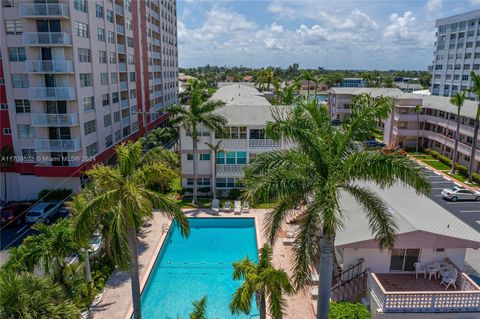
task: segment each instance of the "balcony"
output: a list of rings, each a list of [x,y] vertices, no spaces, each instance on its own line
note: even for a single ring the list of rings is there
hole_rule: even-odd
[[[152,70],[156,72],[160,72],[161,70],[161,65],[153,65]]]
[[[117,23],[116,28],[117,33],[121,34],[125,34],[125,27],[122,25],[118,25]]]
[[[120,101],[120,105],[121,109],[124,109],[129,107],[129,101],[127,98],[126,100],[122,100]]]
[[[277,148],[281,147],[281,143],[280,141],[276,141],[269,139],[251,139],[250,138],[249,143],[250,148]]]
[[[414,274],[391,273],[371,274],[368,279],[368,289],[376,311],[383,313],[445,313],[468,312],[476,312],[480,311],[480,288],[464,273],[459,272],[456,285],[458,289],[451,287],[447,290],[436,279],[428,280],[420,276],[417,280]]]
[[[32,122],[32,126],[41,127],[55,126],[58,127],[68,127],[78,125],[78,117],[76,113],[62,114],[38,113],[31,114]]]
[[[68,5],[55,3],[49,4],[20,4],[19,6],[20,16],[24,18],[64,18],[68,19],[70,16],[69,9]]]
[[[29,95],[30,100],[72,100],[76,99],[76,93],[74,87],[32,87],[28,89]]]
[[[153,39],[152,42],[155,46],[156,45],[160,46],[161,44],[160,43],[160,39]]]
[[[73,65],[72,61],[64,60],[25,60],[25,66],[26,72],[31,73],[49,73],[47,74],[56,73],[73,73]]]
[[[121,72],[125,72],[127,71],[127,67],[126,63],[119,63],[118,66],[119,71]]]
[[[217,174],[220,175],[233,175],[237,176],[238,175],[242,175],[244,170],[246,166],[246,164],[217,164]]]
[[[79,137],[74,139],[35,139],[35,143],[36,151],[39,152],[77,152],[81,150],[81,145]]]
[[[122,44],[117,44],[117,52],[120,53],[126,53],[126,46]]]
[[[247,140],[245,139],[221,139],[222,143],[221,142],[222,148],[229,150],[227,149],[245,149],[247,146]],[[220,139],[216,139],[217,142]]]
[[[128,126],[130,123],[130,117],[124,117],[126,118],[122,118],[121,123],[122,127]]]
[[[123,82],[119,82],[120,91],[121,90],[127,90],[128,88],[128,82],[126,81],[121,81]]]
[[[23,45],[28,46],[46,46],[44,45],[53,46],[71,46],[72,45],[70,34],[65,32],[24,32],[22,35],[22,41]]]
[[[115,4],[115,12],[123,16],[124,15],[124,11],[123,7],[117,4]]]
[[[154,85],[157,85],[162,84],[162,79],[158,77],[157,78],[153,78],[153,81],[152,81]]]

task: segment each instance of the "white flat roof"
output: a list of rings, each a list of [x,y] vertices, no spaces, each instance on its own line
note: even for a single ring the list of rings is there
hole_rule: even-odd
[[[228,85],[220,87],[216,92],[212,95],[211,100],[217,100],[224,101],[227,106],[234,105],[264,105],[271,106],[271,103],[264,97],[261,94],[257,89],[248,84],[237,83],[233,83]]]

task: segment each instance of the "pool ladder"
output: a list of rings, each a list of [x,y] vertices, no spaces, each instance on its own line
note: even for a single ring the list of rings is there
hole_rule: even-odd
[[[167,233],[169,231],[170,227],[167,223],[163,223],[162,226],[162,234]]]

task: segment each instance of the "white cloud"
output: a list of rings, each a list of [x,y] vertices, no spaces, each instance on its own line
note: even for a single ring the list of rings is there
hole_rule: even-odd
[[[433,46],[433,38],[434,32],[422,30],[416,19],[411,11],[406,11],[402,16],[397,13],[390,14],[389,18],[390,24],[385,29],[383,36],[392,43],[400,45],[404,48],[428,48]]]

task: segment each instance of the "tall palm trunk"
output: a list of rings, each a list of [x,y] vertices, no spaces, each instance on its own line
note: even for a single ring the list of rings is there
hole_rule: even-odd
[[[472,148],[470,157],[469,172],[468,182],[471,183],[473,182],[473,167],[475,162],[475,158],[476,148],[478,138],[477,138],[479,131],[480,120],[479,118],[480,110],[480,106],[478,106],[476,119],[475,124],[473,140],[472,144]]]
[[[216,157],[216,153],[215,151],[213,152],[214,156],[213,160],[214,162],[212,176],[212,185],[213,199],[216,199],[216,182],[217,168]]]
[[[416,153],[420,152],[419,151],[419,128],[420,124],[419,119],[419,112],[417,112],[417,117],[416,115],[417,120],[416,131],[417,135],[416,148]]]
[[[457,152],[460,134],[460,114],[458,111],[457,117],[456,130],[455,134],[455,138],[453,154],[451,168],[450,173],[453,174],[455,173],[455,166],[457,158]]]
[[[307,95],[309,98],[310,94],[310,80],[307,80]]]
[[[330,300],[332,279],[333,275],[333,257],[334,245],[332,237],[325,237],[320,240],[319,274],[320,278],[318,286],[317,313],[316,319],[328,319],[329,306]]]
[[[266,300],[264,290],[261,294],[260,307],[260,319],[267,319],[266,314]]]
[[[192,204],[194,205],[198,205],[197,192],[198,194],[197,185],[197,147],[198,149],[197,140],[196,127],[194,127],[195,132],[192,132],[193,146],[193,187]]]
[[[90,260],[89,253],[88,249],[85,249],[85,274],[88,292],[90,296],[92,292],[92,282],[91,273]]]
[[[129,249],[131,257],[131,264],[130,271],[131,283],[133,306],[133,313],[135,319],[141,319],[141,298],[139,276],[138,262],[137,245],[137,239],[135,227],[134,225],[128,227],[128,241]]]

